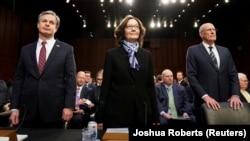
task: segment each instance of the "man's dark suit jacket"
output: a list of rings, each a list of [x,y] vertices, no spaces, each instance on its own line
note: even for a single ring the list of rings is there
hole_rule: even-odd
[[[195,45],[188,48],[186,61],[186,65],[187,71],[186,73],[191,87],[195,95],[195,99],[194,103],[196,108],[200,110],[200,107],[203,102],[202,97],[205,94],[207,94],[219,102],[223,102],[228,100],[232,95],[239,95],[240,91],[237,71],[232,57],[230,52],[227,48],[217,45],[216,46],[219,54],[220,60],[220,65],[219,69],[215,66],[211,58],[202,43],[201,44]]]
[[[90,100],[93,104],[94,102],[93,103],[94,99],[94,94],[93,89],[89,87],[83,86],[82,90],[81,91],[80,96],[81,100],[83,98]],[[84,105],[80,105],[80,108],[84,110],[84,113],[88,115],[88,116],[94,112],[94,109],[90,109],[86,103]]]
[[[73,47],[63,42],[56,40],[55,44],[53,47],[44,67],[44,69],[41,75],[39,74],[36,56],[36,50],[37,42],[34,42],[25,46],[21,50],[21,52],[16,71],[13,83],[13,92],[11,104],[11,109],[23,109],[20,107],[24,106],[27,110],[26,120],[32,120],[35,116],[40,115],[40,119],[44,122],[57,122],[62,120],[62,112],[63,108],[75,108],[76,79],[76,67],[73,50]]]
[[[181,85],[185,87],[189,86],[188,85],[188,83],[183,80],[180,82],[180,86]]]
[[[82,129],[87,127],[88,123],[90,120],[90,116],[94,111],[94,109],[90,108],[89,107],[86,103],[84,104],[79,106],[79,108],[83,110],[84,111],[83,115],[81,112],[81,114],[77,113],[74,113],[72,118],[69,123],[68,128],[78,129]],[[81,90],[80,95],[81,100],[83,98],[90,100],[92,103],[93,101],[93,92],[92,88],[87,87],[84,85]]]
[[[99,100],[100,104],[97,111],[96,115],[96,119],[98,123],[104,123],[104,127],[122,127],[136,124],[143,125],[148,124],[152,125],[152,122],[159,122],[159,119],[155,91],[153,77],[153,70],[151,54],[150,52],[142,48],[139,48],[136,56],[140,66],[139,70],[130,69],[128,54],[122,47],[116,47],[106,52],[105,62],[104,65],[103,80],[101,88],[100,98]]]
[[[176,83],[173,83],[172,87],[174,98],[174,100],[178,116],[183,116],[184,111],[185,112],[188,113],[190,117],[195,118],[193,116],[192,109],[192,105],[189,103],[185,87],[180,85]],[[155,85],[156,91],[157,100],[159,113],[163,111],[167,113],[168,113],[169,105],[169,100],[167,91],[164,83],[160,83],[160,84]],[[166,119],[161,116],[160,117],[160,123],[163,124],[167,124],[168,122]],[[194,120],[196,119],[192,119]]]
[[[99,102],[100,92],[101,86],[95,85],[93,86],[94,96],[94,100],[92,101],[95,105],[94,110],[95,108],[95,112],[97,109],[98,104],[99,106]]]

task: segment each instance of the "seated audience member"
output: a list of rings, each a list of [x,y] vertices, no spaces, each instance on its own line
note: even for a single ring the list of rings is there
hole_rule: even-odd
[[[92,75],[91,71],[85,70],[87,71],[83,71],[85,72],[85,77],[86,75],[85,80],[85,84],[83,84],[87,87],[92,88],[94,87]]]
[[[183,86],[186,87],[188,86],[188,83],[183,79],[185,78],[183,72],[182,71],[178,71],[176,74],[177,82],[178,84]]]
[[[194,124],[196,121],[195,117],[192,112],[192,107],[188,100],[185,87],[177,84],[178,83],[174,83],[172,70],[166,69],[162,71],[162,78],[163,82],[155,86],[159,113],[160,113],[160,123],[161,125],[174,124],[178,123],[178,121],[173,119],[183,118],[181,119],[188,119],[184,121],[188,124]]]
[[[99,103],[98,104],[100,95],[100,89],[102,84],[103,76],[103,69],[101,69],[97,71],[95,79],[96,81],[93,85],[92,87],[94,95],[93,100],[93,102],[92,100],[94,106],[93,109],[93,113],[91,115],[91,119],[94,120],[95,120],[95,113],[98,107],[97,107]]]
[[[81,129],[87,127],[87,125],[90,120],[90,116],[93,112],[93,110],[94,104],[92,103],[94,94],[93,93],[93,89],[86,86],[85,83],[85,72],[83,71],[79,71],[77,74],[76,80],[77,84],[76,93],[76,105],[75,109],[73,113],[73,116],[69,123],[68,128]]]
[[[100,69],[96,74],[96,82],[94,88],[93,86],[94,96],[94,102],[93,100],[94,104],[98,102],[99,100],[100,92],[100,88],[102,84],[103,76],[103,69]]]
[[[10,111],[10,96],[8,92],[8,88],[6,82],[4,80],[0,80],[0,113],[2,113],[3,114],[5,111],[5,113],[9,111]],[[3,126],[8,126],[9,124],[9,114],[6,114],[2,115],[0,115],[0,127]]]
[[[239,82],[240,86],[240,90],[241,94],[240,97],[242,101],[242,102],[246,102],[250,103],[250,90],[248,86],[249,82],[246,74],[242,73],[238,73]]]

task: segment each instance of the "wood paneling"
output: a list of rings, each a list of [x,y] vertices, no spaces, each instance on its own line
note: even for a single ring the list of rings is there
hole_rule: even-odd
[[[198,41],[193,39],[148,39],[149,45],[146,49],[150,51],[152,54],[154,70],[154,73],[157,74],[161,73],[163,69],[168,68],[175,72],[179,70],[186,72],[185,71],[185,62],[186,52],[189,45],[199,42],[199,39]],[[103,67],[105,52],[109,49],[114,47],[114,39],[87,39],[81,38],[83,39],[76,39],[72,41],[71,42],[75,49],[75,54],[76,62],[78,70],[90,70],[94,73],[98,70]]]
[[[27,16],[16,13],[4,8],[5,7],[0,7],[0,62],[0,78],[7,81],[13,77],[15,70],[17,61],[21,47],[26,44],[34,41],[38,39],[36,25],[34,25]],[[184,72],[186,71],[185,66],[185,61],[187,48],[191,45],[196,44],[201,42],[200,38],[196,39],[181,37],[183,38],[153,38],[145,39],[147,45],[145,49],[149,50],[152,54],[154,70],[154,74],[160,74],[163,69],[169,68],[175,73],[180,70]],[[75,57],[78,70],[90,70],[93,74],[93,78],[96,72],[103,67],[105,52],[109,49],[114,47],[114,39],[104,38],[86,38],[81,38],[65,41],[74,46]],[[248,65],[249,47],[248,49],[249,43],[248,36],[250,32],[248,22],[242,27],[238,27],[239,30],[238,34],[241,36],[236,36],[229,40],[226,39],[222,40],[218,37],[218,44],[227,46],[232,51],[233,59],[235,60],[236,66],[239,71],[244,72],[249,75],[250,71]],[[62,33],[65,29],[60,29]]]
[[[1,59],[0,68],[0,79],[7,81],[12,78],[13,74],[15,70],[16,62],[18,53],[18,49],[17,46],[19,42],[19,25],[20,25],[19,21],[19,17],[15,14],[14,14],[10,11],[6,9],[1,7],[0,10],[0,51],[1,49],[0,56],[0,61]]]

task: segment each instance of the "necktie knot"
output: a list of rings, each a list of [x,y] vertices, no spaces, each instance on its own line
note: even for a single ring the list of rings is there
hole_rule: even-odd
[[[80,89],[80,87],[77,87],[76,91],[76,95],[79,95]]]
[[[211,46],[208,47],[210,51],[210,53],[213,52],[213,47]]]
[[[42,41],[41,45],[42,43],[42,46],[46,46],[44,45],[48,42],[45,41]]]

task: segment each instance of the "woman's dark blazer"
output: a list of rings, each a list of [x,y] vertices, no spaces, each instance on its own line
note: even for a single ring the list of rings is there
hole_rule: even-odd
[[[150,52],[142,48],[139,49],[136,55],[138,61],[140,66],[140,70],[135,70],[130,68],[129,63],[128,53],[122,47],[119,47],[108,50],[106,53],[104,67],[103,79],[100,96],[99,102],[100,106],[98,108],[96,115],[96,119],[98,123],[104,123],[104,127],[119,127],[137,124],[152,124],[152,122],[159,122],[158,113],[153,77],[153,70],[151,54]]]

